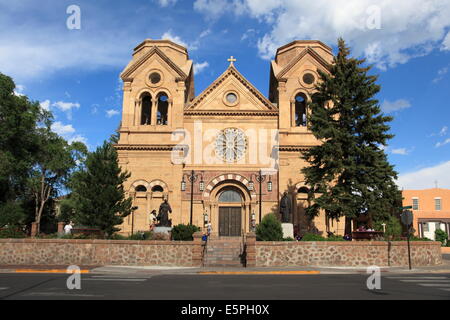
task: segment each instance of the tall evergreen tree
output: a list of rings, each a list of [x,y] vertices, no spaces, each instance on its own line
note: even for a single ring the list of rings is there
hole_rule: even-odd
[[[387,132],[391,129],[387,123],[393,118],[382,114],[378,102],[374,97],[380,90],[380,86],[376,84],[377,76],[367,74],[371,68],[361,66],[365,61],[349,57],[350,52],[343,39],[338,39],[339,51],[331,66],[330,74],[319,71],[321,80],[317,86],[318,94],[311,104],[310,129],[317,139],[322,141],[321,145],[313,147],[304,153],[303,157],[310,165],[303,169],[306,183],[310,188],[309,200],[312,204],[306,211],[310,217],[318,216],[319,210],[324,210],[327,217],[334,219],[346,217],[346,232],[350,232],[348,222],[362,214],[370,214],[376,220],[383,219],[392,214],[397,213],[401,205],[401,194],[395,183],[397,174],[389,163],[383,148],[393,136]]]
[[[125,198],[123,183],[130,177],[130,173],[122,171],[118,163],[118,155],[111,143],[105,142],[102,146],[97,148],[95,152],[89,154],[86,160],[85,169],[75,173],[71,182],[71,188],[73,192],[71,196],[71,201],[74,205],[75,215],[76,222],[87,226],[98,227],[108,235],[121,230],[115,227],[123,223],[123,218],[129,215],[132,211],[132,198]]]

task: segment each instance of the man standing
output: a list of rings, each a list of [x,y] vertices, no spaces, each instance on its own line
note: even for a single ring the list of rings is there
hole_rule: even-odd
[[[67,235],[71,234],[71,230],[73,229],[73,223],[71,220],[70,223],[69,223],[64,227],[64,231],[65,235]]]

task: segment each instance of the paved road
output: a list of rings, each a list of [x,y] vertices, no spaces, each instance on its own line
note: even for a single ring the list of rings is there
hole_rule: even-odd
[[[413,299],[450,300],[450,274],[382,274],[381,290],[367,290],[366,282],[368,275],[362,274],[345,274],[295,275],[200,275],[190,274],[178,275],[98,274],[81,275],[81,290],[68,290],[66,284],[68,275],[62,274],[16,274],[0,274],[0,299],[13,300],[71,299],[92,300],[110,299],[157,300],[279,300],[328,299],[350,300],[359,299]]]

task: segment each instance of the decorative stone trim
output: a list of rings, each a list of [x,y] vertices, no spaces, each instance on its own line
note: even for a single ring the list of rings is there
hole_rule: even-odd
[[[174,150],[183,151],[188,149],[188,145],[117,145],[119,144],[113,146],[117,149],[115,150],[138,151],[170,151]]]
[[[210,193],[214,188],[215,186],[221,182],[228,180],[229,181],[234,181],[242,183],[247,189],[247,190],[250,194],[252,198],[256,198],[256,194],[254,191],[250,191],[248,185],[249,181],[241,176],[242,175],[232,174],[224,174],[215,178],[206,186],[206,190],[210,191],[209,192],[205,192],[203,193],[203,197],[205,201],[209,199]],[[240,180],[243,179],[242,181]]]

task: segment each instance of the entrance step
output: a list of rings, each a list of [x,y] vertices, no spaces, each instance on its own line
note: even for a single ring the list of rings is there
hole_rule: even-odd
[[[241,261],[242,247],[242,238],[238,237],[229,238],[225,237],[219,238],[212,238],[208,239],[208,240],[204,257],[204,267],[241,267],[242,265]]]

